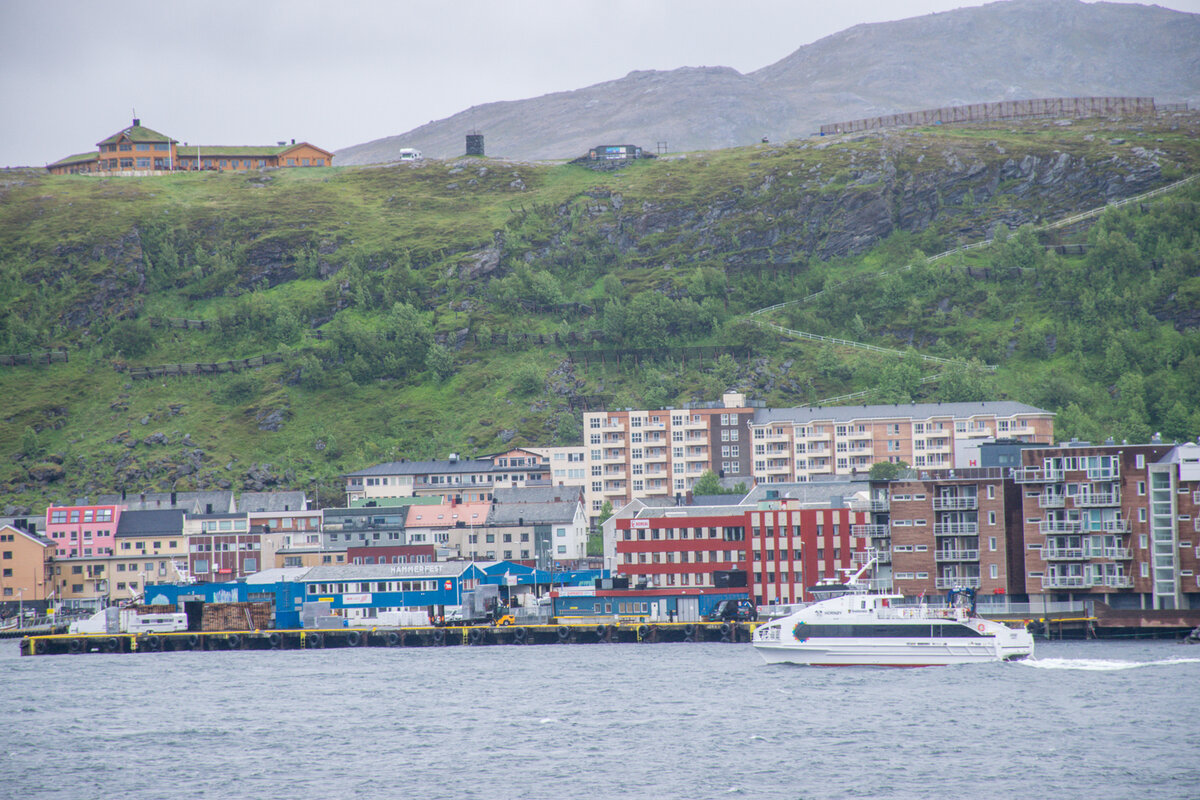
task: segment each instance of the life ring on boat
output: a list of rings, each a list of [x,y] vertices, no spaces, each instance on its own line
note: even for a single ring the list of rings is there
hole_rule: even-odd
[[[983,633],[986,629],[986,627],[984,623],[978,623],[976,626],[976,630],[981,633]]]
[[[347,645],[351,647],[358,647],[361,643],[361,634],[357,631],[352,631],[346,636]]]

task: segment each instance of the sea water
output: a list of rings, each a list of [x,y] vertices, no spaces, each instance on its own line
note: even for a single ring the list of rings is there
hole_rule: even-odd
[[[672,644],[172,653],[18,657],[16,641],[0,641],[0,798],[454,798],[961,798],[1200,798],[1200,648],[1165,642],[1038,642],[1036,658],[1023,662],[909,669],[767,666],[748,644]]]

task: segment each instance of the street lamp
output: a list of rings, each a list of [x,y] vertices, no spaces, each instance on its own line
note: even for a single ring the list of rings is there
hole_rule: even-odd
[[[23,607],[23,588],[19,588],[17,591],[19,604],[18,617],[18,628],[24,628]]]

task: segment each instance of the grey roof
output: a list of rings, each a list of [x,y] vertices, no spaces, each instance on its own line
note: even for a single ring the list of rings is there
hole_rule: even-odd
[[[43,545],[57,544],[54,540],[40,535],[34,532],[30,531],[27,527],[17,524],[17,520],[24,520],[27,526],[30,516],[11,516],[9,517],[0,517],[0,527],[10,527],[24,535]],[[33,518],[35,523],[39,520],[37,518]]]
[[[768,483],[756,485],[746,496],[742,505],[752,505],[774,499],[785,499],[798,500],[804,503],[827,504],[839,497],[848,499],[858,492],[870,492],[870,483],[864,476],[864,480],[852,480],[849,475],[841,479],[836,478],[829,480],[789,483]],[[774,497],[768,497],[769,492],[775,492]]]
[[[202,492],[175,492],[175,504],[171,504],[171,492],[126,493],[124,500],[119,494],[111,495],[100,495],[96,504],[101,505],[107,504],[124,506],[127,511],[170,509],[181,509],[198,513],[204,513],[210,504],[213,511],[219,513],[231,511],[235,507],[233,491],[204,491]]]
[[[279,491],[277,492],[245,492],[238,498],[237,509],[242,512],[251,513],[301,511],[307,510],[307,501],[304,491]]]
[[[521,488],[496,488],[493,493],[493,502],[499,504],[540,503],[576,501],[583,493],[583,486],[544,486],[539,485]]]
[[[542,524],[574,521],[579,504],[576,502],[553,502],[549,503],[524,503],[492,505],[487,520],[487,524],[494,525]]]
[[[472,562],[425,562],[396,564],[324,565],[312,567],[302,579],[306,582],[366,581],[399,578],[437,578],[458,576],[471,567]]]
[[[387,462],[353,472],[345,473],[343,477],[372,477],[379,476],[485,472],[491,471],[493,466],[491,461],[482,459],[476,460],[461,459],[456,461],[444,460]]]
[[[284,567],[263,570],[245,577],[245,583],[254,585],[265,584],[273,584],[279,582],[301,581],[312,568],[308,567]]]
[[[742,502],[744,495],[740,493],[734,494],[710,495],[703,495],[693,496],[692,501],[692,505],[710,506],[719,506],[738,505]]]
[[[888,419],[899,418],[928,419],[938,417],[964,418],[984,414],[1006,417],[1021,414],[1049,414],[1053,413],[1028,405],[1012,401],[993,401],[989,402],[970,402],[833,406],[801,407],[778,409],[757,409],[754,413],[753,424],[765,424],[773,422],[805,422],[822,421],[845,422],[869,418]]]
[[[120,537],[156,535],[183,535],[184,515],[183,509],[163,509],[161,510],[123,511],[120,515],[115,536]]]

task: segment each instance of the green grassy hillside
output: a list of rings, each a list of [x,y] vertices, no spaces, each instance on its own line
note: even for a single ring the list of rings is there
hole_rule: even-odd
[[[1200,171],[1200,121],[1174,117],[1139,121],[1033,122],[831,138],[658,159],[615,171],[473,159],[378,168],[339,168],[139,179],[0,174],[0,354],[22,354],[65,346],[68,362],[0,367],[5,409],[0,429],[0,505],[33,507],[107,490],[302,487],[336,499],[339,473],[383,460],[491,452],[511,444],[557,444],[578,440],[581,402],[658,406],[711,398],[733,385],[773,405],[797,405],[871,389],[863,402],[1008,397],[1059,411],[1059,434],[1101,438],[1185,437],[1200,434],[1200,301],[1199,190],[1189,187],[1107,212],[1096,221],[1038,233],[1035,226],[1165,185]],[[746,319],[751,311],[823,290],[829,291],[763,317],[788,328],[973,362],[953,367],[778,336]],[[268,354],[278,361],[238,372],[142,378],[146,366],[219,362]],[[1003,242],[926,265],[924,257],[995,233]],[[567,360],[568,350],[622,351],[621,365]],[[694,346],[736,348],[737,358],[680,349]],[[205,322],[204,330],[170,326],[181,319]],[[1061,255],[1045,248],[1057,244],[1084,244]]]

